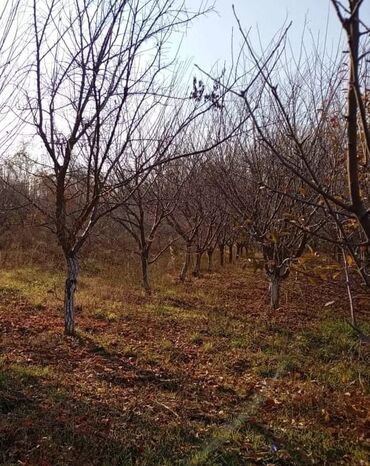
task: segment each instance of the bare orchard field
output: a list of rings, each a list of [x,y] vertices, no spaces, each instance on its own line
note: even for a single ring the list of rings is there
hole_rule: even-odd
[[[260,272],[235,266],[181,284],[167,274],[155,284],[155,291],[149,296],[133,283],[129,272],[116,268],[105,269],[85,265],[78,291],[77,338],[63,336],[62,294],[63,278],[59,272],[41,270],[31,267],[0,272],[0,413],[0,462],[4,465],[304,465],[369,465],[369,386],[368,345],[360,340],[346,321],[348,310],[345,289],[337,283],[292,276],[284,286],[280,309],[270,311],[265,276]],[[363,323],[370,306],[365,298],[355,301]]]

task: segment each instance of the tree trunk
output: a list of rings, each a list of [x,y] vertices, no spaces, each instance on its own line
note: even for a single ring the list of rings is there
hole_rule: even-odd
[[[144,249],[144,250],[141,251],[141,256],[142,274],[143,286],[145,290],[148,294],[151,290],[151,288],[149,278],[149,266],[148,255],[148,251]]]
[[[173,270],[176,264],[176,255],[175,250],[173,246],[170,246],[169,249],[170,256],[169,265],[172,270]]]
[[[76,256],[73,254],[67,257],[67,278],[65,284],[64,314],[65,320],[65,334],[71,336],[75,335],[75,326],[74,313],[75,309],[74,298],[77,282],[78,268],[78,262]]]
[[[224,267],[224,252],[225,248],[224,244],[220,244],[219,246],[220,256],[220,266],[223,267]]]
[[[358,131],[358,123],[359,103],[356,94],[356,85],[359,85],[359,65],[360,61],[359,57],[360,33],[359,8],[359,2],[354,0],[349,1],[350,7],[351,19],[347,27],[347,35],[350,54],[349,67],[349,73],[347,97],[348,114],[347,119],[347,166],[348,184],[353,213],[355,213],[362,228],[368,240],[370,240],[370,217],[369,212],[364,203],[364,199],[361,193],[359,168]]]
[[[233,245],[231,245],[233,244],[229,245],[229,262],[230,264],[233,263]]]
[[[195,267],[193,273],[194,276],[199,278],[200,277],[201,267],[201,262],[202,254],[201,252],[197,252],[196,255],[196,260]]]
[[[191,243],[187,243],[185,257],[184,263],[181,270],[179,278],[180,278],[180,281],[184,282],[186,278],[188,270],[190,265],[191,257]]]
[[[241,248],[240,244],[237,243],[236,252],[236,259],[239,259],[241,256]]]
[[[274,276],[270,278],[270,286],[271,302],[271,306],[274,310],[278,308],[279,307],[280,289],[280,281],[278,277]]]
[[[208,260],[208,272],[211,272],[212,271],[213,263],[213,252],[212,250],[208,250],[207,252]]]

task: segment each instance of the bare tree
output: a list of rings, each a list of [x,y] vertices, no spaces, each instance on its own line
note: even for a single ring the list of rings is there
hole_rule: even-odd
[[[66,334],[73,335],[75,331],[74,300],[78,274],[78,256],[92,229],[100,219],[112,209],[112,193],[117,186],[115,168],[124,166],[132,178],[159,162],[146,157],[140,167],[135,166],[135,144],[145,127],[150,127],[160,112],[160,105],[167,90],[165,78],[172,75],[172,60],[166,59],[163,51],[171,33],[201,13],[190,14],[175,0],[146,2],[141,0],[90,1],[84,2],[53,2],[41,5],[35,0],[33,6],[33,20],[35,61],[30,70],[36,83],[26,95],[34,126],[46,152],[44,160],[38,160],[50,174],[49,181],[50,196],[54,199],[55,211],[51,212],[42,206],[38,205],[56,235],[65,257],[67,266],[64,307]]]
[[[262,147],[305,185],[295,192],[290,191],[288,195],[305,205],[307,193],[317,193],[315,204],[327,218],[336,224],[339,236],[325,239],[344,244],[353,258],[365,282],[370,286],[370,278],[364,265],[363,252],[369,249],[370,235],[370,211],[368,203],[369,159],[369,93],[368,89],[369,69],[369,27],[362,18],[361,11],[363,0],[347,0],[346,5],[336,0],[331,0],[347,38],[347,62],[340,56],[326,56],[326,51],[318,48],[309,54],[303,46],[299,57],[288,57],[286,43],[289,27],[283,29],[277,40],[273,41],[270,48],[258,54],[236,15],[244,45],[243,52],[252,65],[253,72],[248,73],[243,62],[241,74],[245,79],[243,85],[228,88],[234,95],[238,95],[249,112]],[[359,228],[356,236],[345,227],[355,219]],[[347,94],[345,99],[341,88],[347,83]]]
[[[182,186],[181,192],[176,204],[175,210],[169,214],[166,218],[167,223],[182,240],[185,248],[184,255],[184,260],[179,277],[180,281],[185,281],[191,264],[191,259],[196,235],[203,221],[199,213],[194,204],[193,189],[193,177],[200,162],[197,158],[191,157],[176,165],[176,169],[173,173],[171,179],[174,187],[178,186]]]
[[[181,191],[181,186],[174,186],[170,179],[173,173],[170,166],[162,166],[153,170],[149,175],[145,174],[135,177],[132,182],[119,189],[117,194],[121,198],[116,200],[121,204],[119,208],[115,209],[113,216],[115,220],[133,239],[137,247],[137,253],[140,258],[142,274],[142,283],[144,288],[147,292],[151,292],[151,284],[149,276],[149,266],[158,260],[168,249],[175,242],[177,238],[166,238],[158,250],[152,251],[156,236],[161,233],[161,229],[166,218],[171,215],[176,207],[177,201]],[[145,181],[141,180],[145,176]]]
[[[292,177],[289,171],[278,165],[273,166],[273,154],[263,149],[253,137],[249,136],[232,145],[227,152],[229,156],[217,167],[219,170],[217,183],[220,193],[230,205],[230,213],[234,215],[234,220],[237,225],[239,243],[244,245],[253,243],[262,255],[265,271],[269,280],[271,295],[271,305],[275,310],[279,305],[280,284],[288,277],[292,263],[302,255],[307,242],[310,237],[308,231],[317,232],[321,227],[321,223],[316,216],[317,208],[314,201],[316,193],[312,194],[311,199],[307,198],[307,205],[302,205],[286,194],[291,190],[298,189],[297,182],[302,188],[302,182],[297,178]]]
[[[27,44],[28,37],[27,32],[22,24],[24,9],[24,2],[21,0],[10,0],[1,3],[0,8],[0,117],[2,124],[0,135],[0,145],[1,143],[0,155],[3,157],[13,142],[23,123],[14,112],[16,102],[18,94],[19,87],[23,84],[25,76],[23,72],[24,58],[24,49]]]

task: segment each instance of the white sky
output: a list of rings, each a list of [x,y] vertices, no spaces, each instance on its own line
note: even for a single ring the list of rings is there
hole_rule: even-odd
[[[232,9],[233,3],[244,30],[251,30],[251,40],[258,49],[259,39],[262,43],[262,47],[270,42],[283,25],[293,21],[292,27],[289,32],[289,38],[292,49],[298,52],[301,41],[303,29],[306,23],[305,44],[309,48],[313,42],[319,40],[321,45],[326,41],[326,48],[329,55],[331,50],[337,50],[338,45],[344,36],[330,0],[207,0],[209,7],[214,2],[215,11],[199,18],[191,25],[182,41],[180,56],[181,60],[191,59],[193,64],[197,64],[203,69],[208,71],[217,63],[221,69],[226,61],[230,60],[231,52],[232,34],[234,38],[235,51],[238,51],[238,44],[240,44],[240,34]],[[370,22],[370,0],[364,0],[361,16],[366,22]],[[186,0],[187,8],[197,11],[206,0]],[[190,67],[190,76],[185,76],[185,85],[191,85],[191,77],[195,75],[202,79],[201,73]],[[173,45],[177,46],[178,36],[173,38]],[[0,0],[0,6],[4,4],[5,0]],[[21,135],[17,141],[23,140]]]
[[[239,18],[245,30],[252,28],[251,35],[254,43],[258,45],[258,30],[263,44],[268,44],[279,29],[286,23],[293,22],[289,37],[293,49],[298,50],[301,40],[303,27],[306,23],[307,32],[305,40],[308,46],[313,43],[310,33],[315,40],[319,38],[321,46],[324,42],[327,34],[327,50],[336,49],[341,39],[341,28],[330,0],[215,0],[215,8],[216,12],[200,18],[190,27],[184,40],[181,52],[181,57],[191,57],[194,63],[208,70],[218,61],[221,66],[230,57],[232,30],[234,29],[234,40],[236,44],[240,37],[237,27],[237,23],[233,14],[232,5],[234,4]],[[364,0],[362,7],[362,18],[370,18],[370,0]],[[194,10],[199,8],[202,0],[187,0],[187,5]]]

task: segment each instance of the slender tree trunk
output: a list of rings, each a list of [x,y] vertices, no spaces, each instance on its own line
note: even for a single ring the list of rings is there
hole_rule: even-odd
[[[75,324],[74,313],[75,311],[74,296],[77,284],[78,268],[78,262],[76,257],[73,253],[67,257],[67,278],[65,284],[64,314],[65,318],[65,334],[71,336],[75,335]]]
[[[195,277],[199,277],[200,276],[201,268],[201,263],[202,253],[198,251],[196,253],[196,258],[195,267],[193,273],[193,274]]]
[[[275,275],[270,278],[270,285],[271,305],[272,309],[276,310],[279,306],[280,292],[280,279],[276,276]]]
[[[151,290],[150,282],[149,277],[149,270],[148,251],[144,248],[141,252],[141,258],[142,274],[143,286],[145,290],[148,294]]]
[[[351,322],[353,326],[356,326],[356,320],[353,300],[349,274],[347,261],[345,251],[342,247],[343,264],[345,275],[345,282],[348,296],[349,300],[351,318]]]
[[[338,263],[340,263],[342,259],[341,254],[342,256],[342,251],[340,247],[339,246],[335,246],[335,253],[334,251],[335,258]]]
[[[175,250],[172,245],[169,247],[170,257],[169,264],[172,271],[175,266],[176,262],[176,255]]]
[[[225,248],[224,244],[220,244],[219,246],[220,256],[220,266],[223,267],[224,267],[224,254]]]
[[[213,267],[213,250],[209,250],[207,251],[208,261],[208,272],[211,272]]]
[[[359,81],[359,45],[360,29],[358,1],[350,0],[350,10],[352,19],[347,27],[348,44],[350,53],[348,86],[347,99],[348,110],[347,123],[347,165],[348,183],[353,212],[355,213],[362,228],[368,240],[370,240],[370,217],[369,212],[364,203],[364,199],[361,194],[358,154],[358,113],[359,107],[356,95],[356,86]]]
[[[179,279],[180,277],[180,281],[184,282],[186,278],[189,269],[191,258],[191,243],[187,243],[186,247],[185,258],[180,274]]]
[[[230,244],[229,247],[229,262],[230,264],[233,263],[233,244]]]

